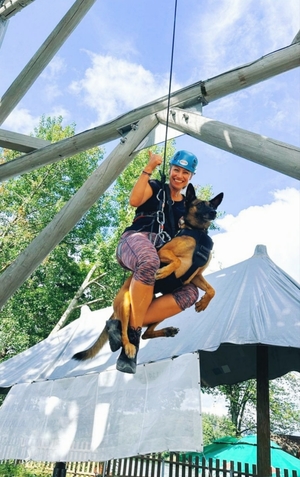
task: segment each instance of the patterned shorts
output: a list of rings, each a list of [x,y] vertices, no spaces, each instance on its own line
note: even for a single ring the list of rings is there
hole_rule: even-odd
[[[147,232],[142,232],[128,231],[123,234],[120,240],[117,248],[116,255],[119,264],[124,268],[133,272],[134,279],[144,284],[153,286],[155,282],[155,275],[160,266],[160,261],[156,249],[153,244],[155,238],[155,234],[150,234]],[[179,307],[183,310],[193,305],[198,300],[198,290],[196,286],[192,284],[188,284],[174,290],[172,294]]]

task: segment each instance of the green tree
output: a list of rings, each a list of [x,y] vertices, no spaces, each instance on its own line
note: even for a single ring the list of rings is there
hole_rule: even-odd
[[[270,426],[271,432],[281,434],[293,434],[300,431],[300,401],[295,397],[300,395],[300,377],[299,373],[289,373],[285,376],[269,381],[270,403]],[[234,431],[236,436],[251,432],[256,432],[256,407],[257,403],[256,396],[256,380],[249,380],[238,384],[228,385],[222,385],[217,387],[212,390],[206,389],[208,393],[225,397],[227,403],[228,415],[234,427]]]
[[[217,439],[227,436],[235,436],[235,428],[231,420],[226,416],[220,416],[213,414],[203,413],[202,418],[203,436],[204,446],[208,445],[212,443]]]
[[[102,212],[102,200],[100,199],[53,251],[8,302],[1,313],[0,334],[0,350],[2,357],[6,358],[34,344],[48,335],[62,313],[69,299],[71,299],[87,271],[87,266],[79,260],[78,255],[82,246],[88,243],[99,228],[107,225],[107,217]],[[97,147],[69,158],[0,184],[0,270],[4,270],[32,240],[52,219],[65,203],[71,198],[102,160],[103,150]],[[62,118],[43,118],[35,132],[36,136],[55,142],[73,135],[75,131],[74,126],[62,127]],[[3,150],[3,161],[9,161],[18,156],[16,152]]]

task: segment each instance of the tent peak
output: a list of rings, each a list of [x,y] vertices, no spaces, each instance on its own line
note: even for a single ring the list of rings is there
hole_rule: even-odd
[[[263,255],[268,256],[267,249],[267,247],[265,245],[259,244],[257,245],[256,245],[254,253],[254,257],[256,255]]]

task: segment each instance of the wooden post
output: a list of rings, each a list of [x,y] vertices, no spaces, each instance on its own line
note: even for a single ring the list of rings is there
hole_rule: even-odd
[[[0,10],[0,17],[8,20],[13,16],[30,4],[30,3],[34,1],[35,0],[21,0],[23,1],[17,0],[12,0],[8,1],[2,0],[0,3],[1,3]]]
[[[131,131],[128,135],[101,164],[92,174],[74,196],[69,200],[55,217],[31,243],[3,273],[0,278],[0,309],[13,294],[24,282],[54,248],[75,225],[113,182],[130,162],[134,156],[132,152],[146,135],[157,124],[157,120],[154,115],[140,121],[137,128]]]
[[[170,127],[174,128],[195,138],[238,156],[243,157],[254,162],[282,173],[300,180],[300,148],[254,133],[239,128],[225,123],[204,117],[198,113],[191,112],[177,108],[172,108],[169,120]],[[166,125],[167,112],[165,111],[157,114],[159,121]]]
[[[66,477],[66,471],[67,473],[66,467],[66,463],[64,462],[56,462],[53,472],[53,477]]]
[[[179,106],[183,108],[187,108],[199,103],[199,97],[204,96],[209,103],[227,95],[258,83],[276,75],[300,66],[300,44],[296,43],[268,55],[256,61],[204,81],[200,81],[171,94],[170,103],[171,107]],[[71,156],[79,152],[120,137],[118,130],[138,121],[143,117],[165,110],[168,104],[168,95],[157,100],[140,107],[110,122],[61,141],[11,161],[0,166],[0,180],[5,180]],[[150,147],[149,143],[143,147]]]
[[[80,22],[84,16],[95,2],[97,0],[76,0],[72,6],[43,44],[11,85],[1,99],[0,104],[0,124],[2,124],[29,89],[65,41]]]
[[[0,49],[5,35],[8,23],[8,20],[3,20],[5,19],[0,18]]]
[[[22,134],[9,131],[0,128],[0,147],[27,153],[33,151],[51,144],[50,141],[39,138],[29,136]]]
[[[257,345],[257,364],[256,362],[257,370],[257,465],[258,477],[271,477],[271,465],[270,442],[270,423],[269,400],[269,390],[268,367],[268,346],[261,345]]]

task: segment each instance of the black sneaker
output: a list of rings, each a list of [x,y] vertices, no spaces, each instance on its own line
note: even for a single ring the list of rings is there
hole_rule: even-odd
[[[111,319],[107,321],[106,322],[106,329],[108,333],[109,344],[111,349],[111,351],[115,352],[116,351],[121,347],[122,343],[121,328],[121,324],[120,320],[115,319]]]
[[[142,329],[140,327],[136,329],[130,326],[128,328],[128,337],[130,342],[135,346],[136,350],[135,356],[132,358],[130,358],[126,355],[124,347],[123,347],[120,355],[117,360],[116,367],[117,370],[125,373],[134,374],[136,373],[137,356],[139,348],[140,337]]]

